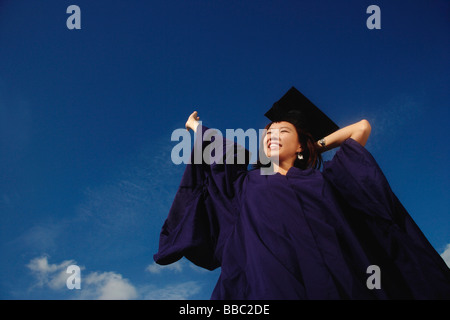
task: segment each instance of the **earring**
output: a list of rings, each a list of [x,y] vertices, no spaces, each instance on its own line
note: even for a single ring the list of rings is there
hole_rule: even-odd
[[[298,154],[298,158],[299,160],[303,160],[303,155],[299,152]]]

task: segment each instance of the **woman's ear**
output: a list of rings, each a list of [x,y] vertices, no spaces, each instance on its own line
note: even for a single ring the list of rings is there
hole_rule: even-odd
[[[300,144],[299,144],[297,149],[297,153],[302,152],[303,149],[302,148]]]

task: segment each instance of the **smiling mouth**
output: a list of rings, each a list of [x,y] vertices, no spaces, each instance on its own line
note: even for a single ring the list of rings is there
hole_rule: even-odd
[[[279,149],[282,145],[276,142],[269,142],[268,144],[268,148],[272,150],[275,149]]]

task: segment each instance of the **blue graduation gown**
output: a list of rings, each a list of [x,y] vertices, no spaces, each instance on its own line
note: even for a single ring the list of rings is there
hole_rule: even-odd
[[[450,270],[428,241],[394,194],[381,170],[369,152],[353,139],[346,139],[331,161],[324,162],[323,170],[291,168],[286,174],[261,175],[259,170],[247,170],[247,164],[188,164],[168,216],[162,228],[158,252],[153,256],[156,262],[163,265],[173,263],[184,256],[198,266],[211,270],[221,266],[221,273],[211,298],[216,299],[450,299]],[[372,265],[378,266],[380,271],[381,289],[369,289],[367,282],[372,273],[366,269]],[[200,125],[193,149],[203,150],[210,142],[203,142],[198,133],[204,133],[208,128]],[[233,150],[237,145],[223,138],[223,152]]]

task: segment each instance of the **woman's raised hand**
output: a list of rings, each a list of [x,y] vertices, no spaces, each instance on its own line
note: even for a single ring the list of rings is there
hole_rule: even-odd
[[[188,118],[187,122],[186,122],[185,126],[188,132],[190,128],[191,129],[195,132],[196,132],[197,127],[199,124],[199,122],[198,122],[200,118],[197,111],[194,111]]]

